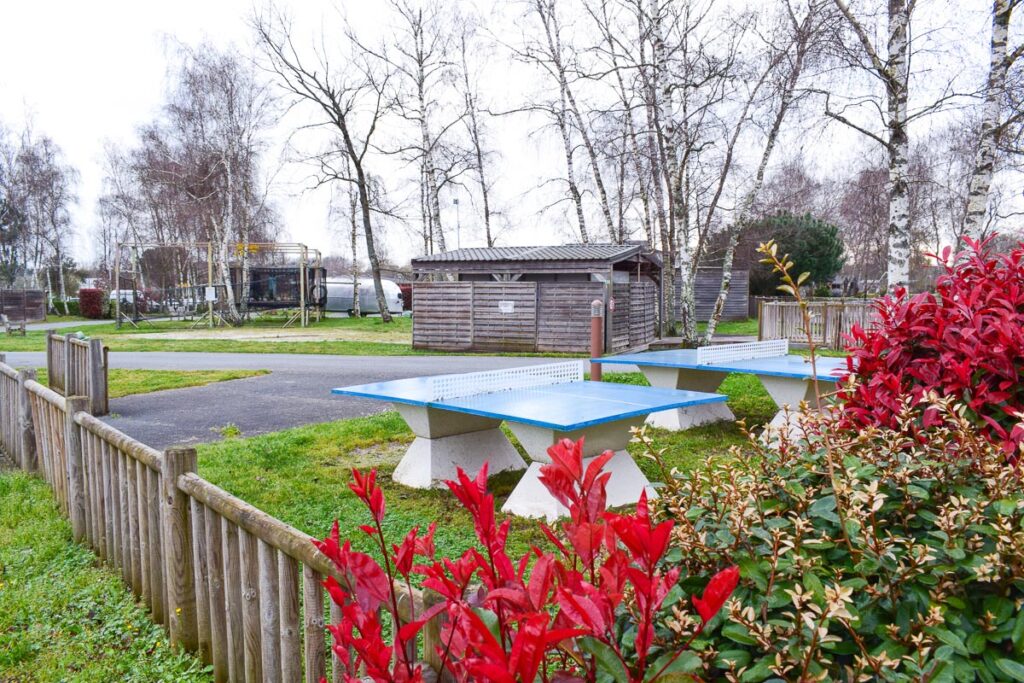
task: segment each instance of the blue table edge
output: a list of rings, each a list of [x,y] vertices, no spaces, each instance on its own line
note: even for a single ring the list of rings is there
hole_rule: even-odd
[[[635,355],[631,356],[596,358],[591,358],[590,363],[607,364],[636,365],[638,367],[659,367],[676,369],[699,370],[743,374],[750,374],[773,377],[780,377],[809,380],[814,379],[808,374],[804,375],[777,371],[754,371],[747,369],[737,369],[731,366],[710,364],[700,365],[683,365],[667,361],[662,362],[638,360]],[[841,375],[817,375],[818,381],[834,382],[838,383],[848,372]]]
[[[728,401],[728,397],[724,395],[690,391],[693,394],[701,394],[702,398],[667,403],[656,410],[642,409],[621,414],[612,419],[597,419],[568,424],[558,424],[535,420],[513,420],[504,415],[481,410],[462,408],[455,410],[438,402],[396,398],[373,393],[354,391],[343,388],[331,389],[331,394],[359,397],[430,408],[456,413],[466,414],[550,429],[561,432],[570,432],[610,422],[619,421],[663,411]]]

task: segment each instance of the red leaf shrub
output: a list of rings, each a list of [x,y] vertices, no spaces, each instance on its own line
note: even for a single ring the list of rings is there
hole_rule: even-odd
[[[459,469],[458,480],[445,483],[473,519],[477,545],[456,559],[434,559],[433,526],[424,536],[414,527],[400,545],[387,546],[383,531],[386,505],[374,473],[354,472],[350,488],[370,511],[373,523],[360,528],[374,540],[384,559],[383,566],[339,539],[337,521],[327,539],[313,542],[336,565],[345,580],[330,578],[323,584],[342,612],[341,622],[330,626],[335,651],[346,671],[345,681],[358,681],[360,666],[373,681],[423,681],[423,670],[405,654],[427,621],[439,615],[444,618],[438,651],[444,669],[458,681],[584,683],[609,677],[631,683],[679,676],[693,660],[680,660],[687,646],[661,640],[657,629],[667,596],[679,583],[680,567],[664,567],[673,521],[654,522],[643,494],[634,513],[616,514],[606,511],[606,487],[610,474],[603,469],[613,454],[609,451],[584,465],[581,440],[575,443],[566,440],[548,450],[553,462],[541,468],[541,483],[569,509],[569,520],[542,529],[557,550],[551,554],[536,547],[516,560],[505,551],[511,521],[496,521],[494,496],[486,490],[487,465],[474,478]],[[399,615],[399,586],[411,586],[413,574],[423,578],[422,585],[440,595],[440,601],[422,613],[406,617],[390,645],[384,639],[379,610]],[[739,570],[732,566],[711,579],[702,597],[692,596],[702,619],[690,642],[720,610],[738,582]]]
[[[101,289],[87,288],[81,288],[78,293],[80,312],[84,317],[92,319],[99,319],[104,317],[104,295]]]
[[[957,400],[986,436],[1001,444],[1008,456],[1016,457],[1024,437],[1019,415],[1024,408],[1024,384],[1021,377],[1024,366],[1024,244],[1004,254],[992,254],[988,242],[967,242],[968,250],[954,255],[948,247],[938,258],[946,271],[936,281],[936,291],[909,296],[901,289],[877,302],[878,324],[867,331],[855,325],[848,344],[850,370],[856,368],[857,384],[840,387],[846,427],[875,425],[896,429],[903,400],[918,405],[930,391]],[[913,430],[930,427],[939,419],[936,410],[925,408]]]

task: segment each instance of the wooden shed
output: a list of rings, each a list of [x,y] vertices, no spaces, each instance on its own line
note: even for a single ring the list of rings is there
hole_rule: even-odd
[[[660,257],[643,243],[621,244],[572,244],[563,246],[467,248],[413,259],[413,347],[440,350],[571,352],[589,352],[591,301],[602,300],[605,314],[605,348],[612,353],[649,344],[656,335],[658,294],[662,266]]]

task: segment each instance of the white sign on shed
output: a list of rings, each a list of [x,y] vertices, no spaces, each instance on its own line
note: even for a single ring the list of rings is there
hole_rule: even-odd
[[[515,301],[499,301],[498,303],[499,311],[504,314],[509,314],[514,312],[515,308]]]

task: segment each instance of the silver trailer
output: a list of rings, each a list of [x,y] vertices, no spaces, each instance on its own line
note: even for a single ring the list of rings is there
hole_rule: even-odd
[[[353,301],[353,283],[351,279],[334,279],[326,279],[327,292],[326,311],[331,312],[340,312],[349,313],[354,310]],[[372,278],[359,278],[359,290],[360,312],[364,314],[380,313]],[[382,285],[389,312],[396,315],[401,315],[403,311],[403,300],[400,288],[395,282],[388,280],[382,280]]]

